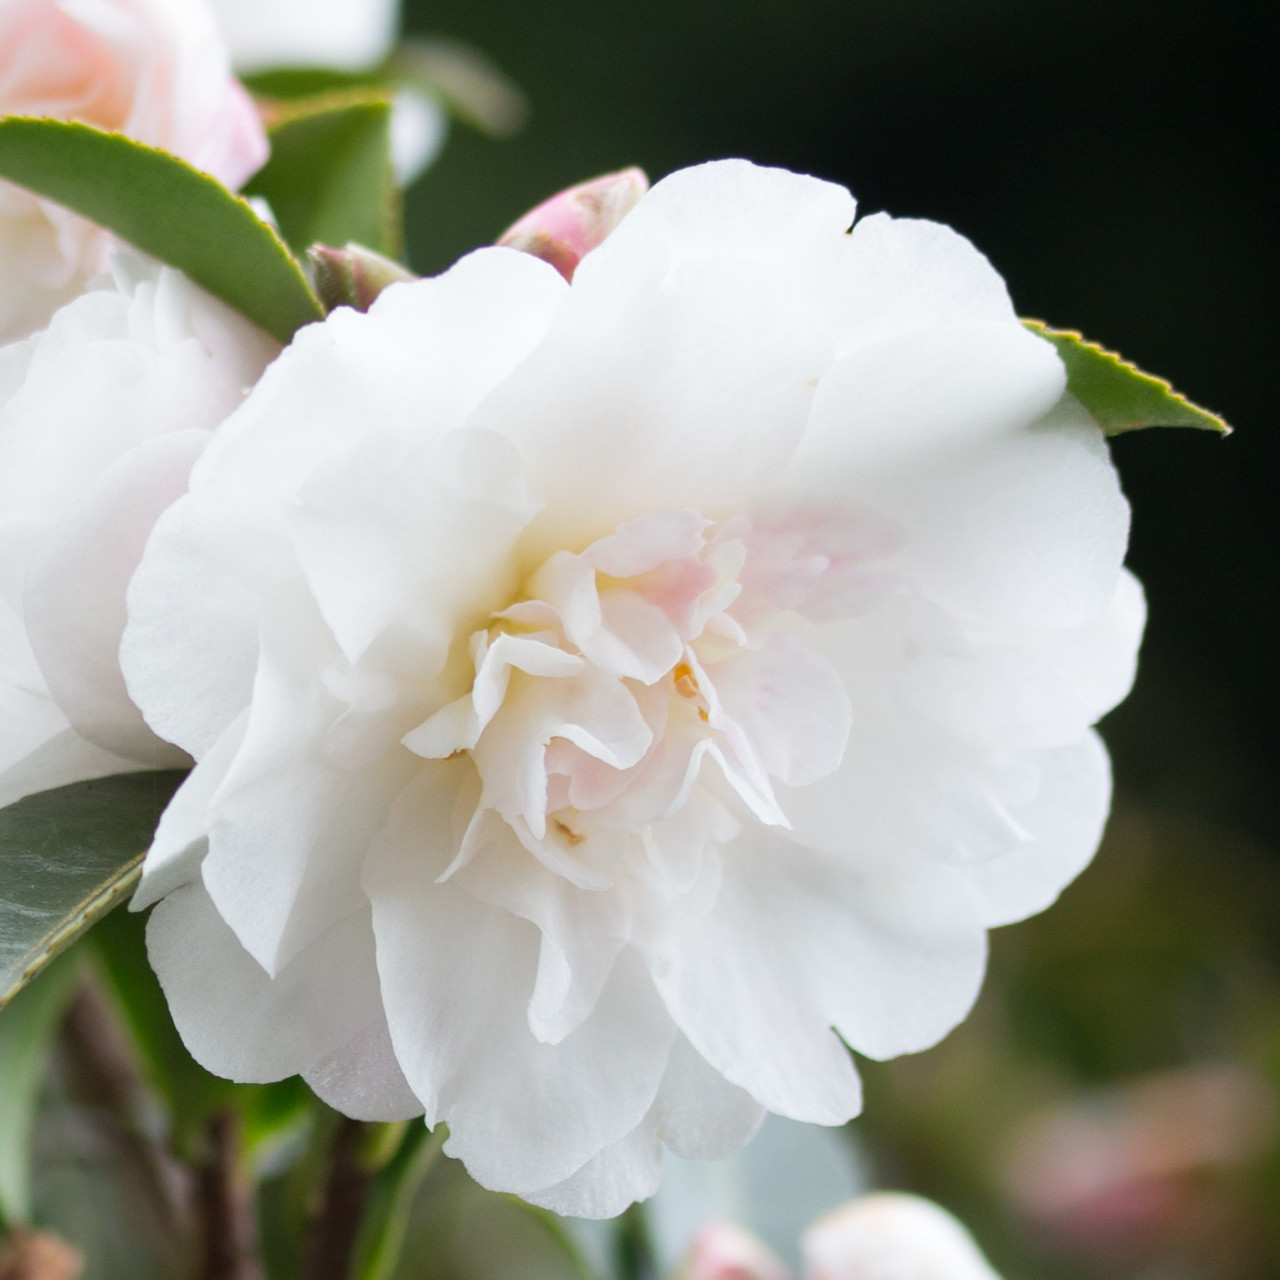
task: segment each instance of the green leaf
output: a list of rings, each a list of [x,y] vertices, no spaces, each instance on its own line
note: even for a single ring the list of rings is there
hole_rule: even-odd
[[[1083,403],[1108,436],[1153,426],[1193,427],[1228,434],[1231,429],[1222,418],[1186,399],[1165,380],[1145,373],[1115,353],[1085,339],[1078,332],[1053,330],[1039,320],[1024,319],[1022,324],[1054,345],[1067,368],[1068,390]]]
[[[61,957],[37,982],[22,993],[0,1018],[0,1216],[9,1227],[29,1222],[31,1215],[31,1175],[30,1142],[47,1053],[76,988],[81,970],[81,958],[78,953]]]
[[[244,200],[180,159],[117,134],[104,132],[80,123],[11,116],[0,119],[0,176],[65,206],[103,226],[141,250],[174,267],[284,343],[299,327],[324,316],[303,272],[275,231],[261,220]]]
[[[350,1280],[392,1280],[404,1246],[412,1210],[418,1190],[438,1156],[447,1133],[442,1125],[431,1133],[422,1122],[412,1122],[396,1154],[377,1174],[370,1187],[349,1273]]]
[[[400,251],[399,203],[391,161],[390,138],[391,104],[386,91],[357,89],[283,103],[269,129],[272,157],[246,187],[246,192],[267,199],[287,241],[299,255],[316,242],[341,247],[352,241],[392,257]]]
[[[133,890],[159,815],[184,776],[180,770],[123,775],[70,785],[30,796],[0,811],[0,1009],[57,955]]]
[[[342,90],[386,88],[387,82],[377,71],[350,71],[325,67],[302,67],[267,68],[241,77],[243,83],[259,98],[290,100],[309,98]]]

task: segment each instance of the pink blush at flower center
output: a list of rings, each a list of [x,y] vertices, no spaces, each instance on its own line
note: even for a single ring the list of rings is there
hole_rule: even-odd
[[[490,627],[470,637],[475,676],[469,690],[405,737],[405,746],[428,759],[469,755],[482,783],[478,815],[493,811],[541,863],[585,888],[606,889],[621,866],[659,851],[666,866],[673,844],[685,849],[737,828],[739,818],[788,827],[773,781],[799,785],[830,775],[842,759],[853,716],[836,670],[787,628],[810,596],[838,597],[840,584],[858,557],[848,554],[848,520],[836,528],[845,542],[817,552],[824,528],[810,513],[797,529],[773,519],[758,528],[746,514],[716,525],[695,511],[674,508],[632,520],[580,552],[556,552],[527,580],[520,600],[493,616]],[[476,820],[447,876],[467,864],[489,822]]]

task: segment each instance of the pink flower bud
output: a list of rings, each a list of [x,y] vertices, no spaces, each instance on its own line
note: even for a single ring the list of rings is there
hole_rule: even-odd
[[[716,1221],[705,1225],[695,1237],[684,1265],[678,1274],[678,1280],[790,1280],[789,1274],[780,1260],[756,1237],[732,1223]]]
[[[538,206],[519,220],[498,240],[498,244],[533,254],[554,266],[570,282],[578,264],[585,255],[602,243],[648,190],[648,178],[639,168],[629,168],[567,189]]]
[[[864,1196],[818,1219],[802,1236],[802,1249],[806,1265],[805,1280],[901,1280],[928,1277],[932,1280],[999,1280],[964,1227],[957,1220],[931,1201],[904,1193],[880,1193]]]

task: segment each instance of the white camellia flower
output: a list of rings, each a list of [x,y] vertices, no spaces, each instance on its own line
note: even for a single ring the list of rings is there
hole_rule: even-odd
[[[58,312],[47,331],[0,349],[0,707],[4,728],[0,758],[0,804],[81,779],[186,762],[184,754],[149,731],[125,690],[116,655],[125,621],[124,593],[156,517],[186,489],[189,467],[215,427],[239,402],[280,346],[246,321],[172,270],[124,254],[115,259],[115,287],[88,292]]]
[[[749,1140],[765,1111],[835,1125],[859,1111],[859,1082],[847,1046],[877,1059],[930,1046],[967,1012],[983,975],[986,929],[1043,909],[1092,856],[1109,804],[1108,760],[1090,727],[1129,688],[1144,611],[1139,587],[1121,569],[1129,516],[1100,429],[1071,397],[1055,349],[1019,324],[1000,277],[963,238],[935,223],[855,216],[843,187],[734,160],[682,171],[659,183],[580,264],[570,286],[548,263],[503,247],[474,252],[441,277],[390,287],[366,316],[346,309],[301,332],[195,464],[189,493],[160,519],[133,580],[121,657],[129,689],[154,731],[199,760],[161,822],[135,906],[160,901],[149,922],[150,953],[187,1046],[210,1070],[246,1082],[302,1074],[338,1109],[365,1119],[425,1114],[479,1181],[569,1214],[609,1216],[656,1187],[664,1145],[684,1157],[719,1157]]]
[[[205,0],[0,0],[0,114],[43,116],[77,121],[120,133],[177,155],[234,189],[243,184],[267,159],[267,139],[250,98],[231,74],[228,54]],[[0,342],[25,336],[46,324],[55,309],[81,292],[91,278],[105,270],[113,241],[107,233],[57,205],[4,182],[0,185]]]

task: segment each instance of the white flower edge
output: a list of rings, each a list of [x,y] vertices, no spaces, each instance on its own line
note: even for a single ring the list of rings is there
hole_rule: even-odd
[[[279,349],[278,344],[172,269],[126,254],[117,256],[113,281],[61,308],[46,331],[0,350],[0,699],[4,710],[3,750],[0,754],[0,804],[63,784],[118,773],[185,764],[189,757],[151,733],[126,691],[117,656],[125,619],[125,591],[156,518],[185,491],[190,467],[220,421],[234,408]]]

